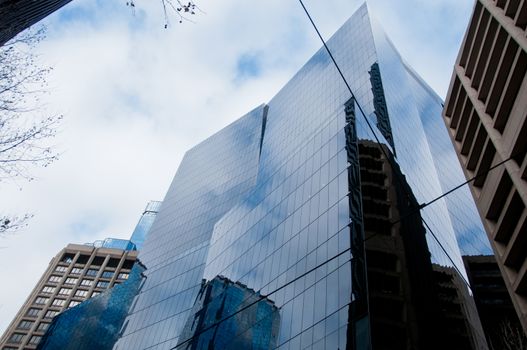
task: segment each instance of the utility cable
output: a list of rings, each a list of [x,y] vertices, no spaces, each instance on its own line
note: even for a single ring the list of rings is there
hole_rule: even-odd
[[[173,347],[170,350],[178,349],[181,346],[191,341],[202,334],[213,328],[217,326],[221,323],[233,317],[239,313],[243,311],[265,299],[268,299],[270,295],[272,295],[290,285],[300,279],[315,271],[319,268],[343,255],[345,253],[351,251],[351,247],[346,249],[334,256],[316,266],[282,285],[274,290],[264,295],[264,294],[259,295],[258,299],[246,305],[233,313],[226,316],[201,330],[197,333]],[[339,265],[339,268],[349,262],[351,262],[351,259],[346,260],[346,261]]]
[[[454,192],[464,186],[481,177],[487,175],[491,171],[511,160],[514,159],[514,156],[510,156],[510,157],[502,161],[487,169],[483,172],[481,172],[464,182],[446,192],[439,196],[425,203],[419,205],[418,209],[411,212],[398,219],[390,224],[393,225],[398,223],[408,217],[418,212],[422,209],[432,204]]]
[[[366,115],[358,100],[356,99],[352,89],[346,79],[327,44],[313,20],[309,12],[305,6],[302,0],[298,0],[308,18],[332,61],[353,99],[364,119],[375,139],[381,151],[390,165],[392,169],[396,169],[393,163],[393,159],[388,155]],[[453,267],[462,277],[468,288],[471,289],[470,284],[466,280],[457,266],[453,261],[453,260],[437,237],[432,231],[429,225],[428,225],[422,216],[421,219],[439,245],[453,264]],[[410,193],[408,193],[404,185],[404,183],[396,171],[393,173],[398,175],[396,177],[402,186],[401,186],[408,196],[410,197]]]

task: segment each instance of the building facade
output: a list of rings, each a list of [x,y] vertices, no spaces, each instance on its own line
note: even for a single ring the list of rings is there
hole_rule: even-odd
[[[137,250],[141,250],[143,244],[150,229],[161,206],[162,202],[158,201],[150,201],[147,205],[136,226],[129,240],[135,245]]]
[[[46,17],[71,1],[72,0],[42,0],[38,1],[30,0],[0,0],[0,47],[8,41],[24,30]]]
[[[527,334],[527,131],[527,39],[526,35],[527,19],[527,5],[526,1],[478,0],[475,4],[474,11],[456,63],[443,114],[451,138],[467,178],[476,178],[469,185],[475,200],[495,256],[524,329]],[[504,164],[489,172],[488,169],[504,162]]]
[[[506,287],[498,265],[494,256],[490,255],[481,255],[477,256],[465,256],[463,258],[471,285],[480,318],[488,343],[493,349],[522,348],[521,344],[527,344],[527,337],[524,333],[515,310],[510,296]]]
[[[119,335],[119,331],[122,326],[129,309],[142,283],[142,275],[145,267],[137,260],[124,282],[109,289],[97,296],[89,299],[72,308],[67,309],[54,318],[37,346],[37,350],[53,350],[57,349],[66,350],[111,350]]]
[[[27,349],[36,349],[53,318],[65,310],[73,307],[90,298],[100,294],[107,289],[126,281],[137,257],[138,251],[123,249],[132,246],[127,240],[108,239],[91,245],[84,245],[70,244],[60,251],[51,261],[47,269],[14,319],[0,340],[0,349],[4,350]]]
[[[491,252],[469,190],[464,188],[430,205],[422,206],[465,180],[441,117],[442,101],[403,61],[383,31],[369,16],[364,4],[327,43],[354,93],[350,93],[326,51],[320,49],[270,102],[257,108],[193,148],[185,154],[142,249],[139,258],[146,267],[143,285],[131,308],[114,349],[183,349],[206,332],[243,315],[243,310],[232,309],[208,328],[188,331],[188,319],[197,319],[195,305],[206,284],[219,278],[236,283],[273,302],[279,311],[279,329],[275,336],[271,327],[259,327],[260,322],[269,322],[269,313],[264,313],[251,322],[235,324],[223,349],[237,349],[236,341],[247,334],[273,340],[273,347],[280,349],[371,349],[376,327],[390,318],[399,320],[391,324],[395,337],[397,328],[414,334],[414,343],[429,349],[443,349],[442,344],[424,336],[435,332],[416,321],[438,314],[435,308],[424,314],[404,308],[424,302],[401,292],[403,283],[408,290],[420,288],[412,274],[428,275],[397,262],[391,278],[382,278],[377,301],[370,297],[368,275],[375,271],[368,263],[368,232],[387,236],[388,244],[404,246],[396,226],[410,217],[419,224],[413,231],[420,239],[421,249],[408,257],[428,263],[416,266],[439,272],[429,277],[430,298],[436,298],[462,326],[452,330],[472,348],[486,349],[487,345],[468,290],[461,253]],[[401,206],[363,201],[363,192],[377,193],[396,190],[373,187],[375,181],[387,184],[388,173],[371,171],[377,163],[399,169],[391,172],[398,185]],[[366,142],[377,146],[386,161],[380,162],[367,156]],[[396,348],[411,349],[412,344],[401,341]],[[405,258],[407,249],[402,247],[398,255]],[[403,207],[406,216],[398,216]]]

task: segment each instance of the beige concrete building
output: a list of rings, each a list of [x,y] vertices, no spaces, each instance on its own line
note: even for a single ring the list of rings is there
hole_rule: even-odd
[[[444,118],[467,178],[472,178],[480,174],[470,185],[474,197],[506,284],[523,327],[527,333],[527,159],[527,38],[526,34],[527,18],[527,0],[478,0],[475,4],[474,11],[456,63],[444,110]],[[503,165],[487,173],[487,169],[504,161]]]
[[[126,280],[138,254],[137,250],[127,250],[135,246],[128,241],[110,239],[90,245],[70,244],[58,253],[51,261],[47,269],[14,319],[0,340],[0,350],[35,349],[49,325],[53,317],[65,310],[76,305],[89,298],[97,295],[109,288]],[[123,249],[106,247],[117,247],[122,245]]]

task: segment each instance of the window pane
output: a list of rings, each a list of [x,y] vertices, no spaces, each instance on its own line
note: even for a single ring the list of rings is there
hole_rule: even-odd
[[[29,344],[36,345],[40,342],[41,338],[41,336],[35,336],[37,335],[33,336],[32,336],[29,342]]]
[[[25,334],[18,333],[14,333],[9,339],[9,342],[14,343],[21,343],[25,335]]]
[[[40,304],[38,305],[46,304],[49,299],[50,298],[42,297],[37,297],[35,300],[35,304]]]
[[[51,294],[54,292],[55,288],[56,287],[49,286],[45,286],[44,288],[43,286],[42,293]]]
[[[61,295],[70,295],[72,291],[72,289],[70,288],[61,288],[58,294]]]
[[[17,328],[19,329],[23,329],[27,330],[31,328],[34,322],[35,321],[30,321],[24,320],[20,322]]]
[[[65,305],[65,300],[63,299],[54,299],[52,305],[55,306],[61,306]]]
[[[99,270],[94,269],[91,269],[87,270],[86,274],[87,276],[91,276],[93,277],[97,275],[98,271]]]
[[[34,317],[38,316],[41,310],[42,309],[31,308],[29,309],[28,310],[26,314],[28,316]]]
[[[111,278],[113,275],[113,271],[104,271],[102,275],[103,278]]]
[[[46,331],[49,327],[50,324],[49,323],[41,322],[38,327],[37,330],[40,331]]]

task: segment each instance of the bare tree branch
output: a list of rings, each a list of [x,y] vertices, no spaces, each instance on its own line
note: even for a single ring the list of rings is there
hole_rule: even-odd
[[[52,68],[40,66],[37,62],[37,57],[34,50],[36,45],[44,38],[45,33],[43,28],[35,31],[28,30],[20,34],[13,40],[0,47],[0,182],[8,179],[19,178],[32,180],[31,167],[46,167],[58,158],[58,153],[54,152],[50,140],[55,137],[58,125],[63,116],[50,116],[42,117],[37,114],[42,109],[41,98],[47,87],[47,76]]]
[[[34,216],[30,214],[26,214],[21,216],[0,216],[0,238],[4,237],[8,234],[13,233],[27,226],[29,219]]]
[[[26,30],[4,45],[0,47],[0,184],[4,181],[33,180],[32,172],[34,168],[46,167],[59,158],[57,153],[50,142],[56,135],[57,129],[62,117],[61,115],[42,116],[43,106],[41,100],[47,89],[47,77],[52,68],[40,66],[35,50],[36,46],[45,36],[44,28],[36,30]],[[17,231],[26,226],[33,215],[29,214],[17,215],[7,215],[0,212],[0,237],[4,237],[8,234]]]
[[[205,12],[198,7],[194,1],[168,0],[160,0],[163,10],[165,23],[164,26],[167,29],[170,23],[170,19],[169,12],[176,14],[179,23],[182,23],[184,21],[195,23],[194,21],[190,19],[190,16],[196,15],[199,12],[205,15]],[[135,14],[135,9],[136,7],[135,0],[130,0],[125,3],[132,9],[132,13]]]

